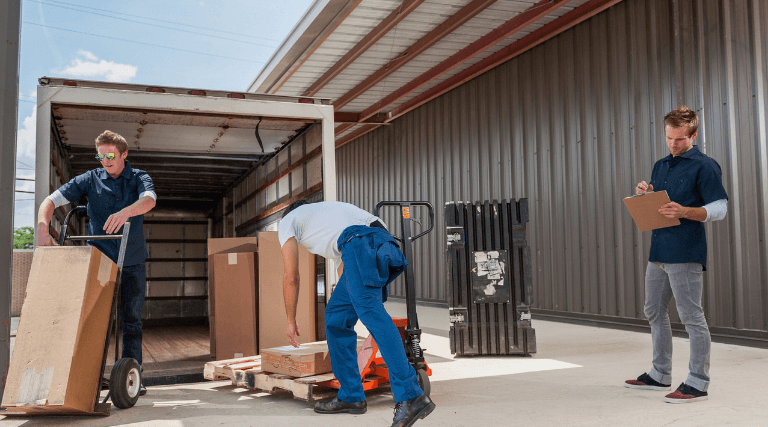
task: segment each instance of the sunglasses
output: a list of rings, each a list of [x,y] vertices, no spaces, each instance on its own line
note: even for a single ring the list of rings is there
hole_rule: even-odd
[[[96,159],[100,161],[103,161],[105,158],[109,160],[113,160],[116,158],[116,154],[114,153],[108,153],[104,154],[98,154],[96,155]]]

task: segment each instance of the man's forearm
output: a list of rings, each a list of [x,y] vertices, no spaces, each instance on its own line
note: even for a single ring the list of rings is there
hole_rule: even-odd
[[[123,209],[131,217],[142,215],[148,212],[156,206],[155,199],[150,196],[144,196],[132,204]]]
[[[289,276],[284,276],[283,282],[284,298],[288,323],[294,323],[296,320],[296,316],[300,284],[298,280]]]
[[[54,203],[49,199],[46,198],[41,204],[38,211],[38,219],[37,217],[38,224],[37,233],[45,235],[49,234],[49,227],[52,216],[55,209]]]
[[[706,220],[707,216],[707,210],[702,207],[687,207],[685,213],[683,217],[687,219],[702,222]]]

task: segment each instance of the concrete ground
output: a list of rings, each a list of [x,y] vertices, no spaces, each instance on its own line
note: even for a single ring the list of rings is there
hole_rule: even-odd
[[[712,347],[710,400],[690,404],[672,405],[661,400],[666,392],[633,390],[623,387],[624,380],[635,377],[650,368],[651,349],[649,334],[534,320],[538,351],[534,357],[493,357],[455,358],[450,355],[448,344],[449,323],[446,309],[419,306],[418,312],[429,363],[433,371],[431,396],[438,408],[427,418],[418,422],[415,426],[551,426],[555,425],[578,426],[739,426],[768,425],[765,403],[768,396],[768,350],[714,343]],[[220,425],[225,426],[390,426],[394,403],[388,388],[368,394],[368,413],[361,415],[320,415],[312,412],[312,404],[295,400],[288,394],[269,395],[231,386],[227,380],[205,383],[152,387],[133,409],[123,410],[113,408],[111,416],[104,418],[5,418],[0,421],[0,426],[145,426],[176,427]],[[674,387],[684,380],[687,373],[688,339],[675,338]],[[399,302],[388,302],[386,306],[393,316],[404,316],[406,306]]]

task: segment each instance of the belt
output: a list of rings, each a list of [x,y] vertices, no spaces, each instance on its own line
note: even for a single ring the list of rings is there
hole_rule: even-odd
[[[375,221],[369,224],[369,227],[377,227],[386,230],[386,228],[379,220],[375,220]]]

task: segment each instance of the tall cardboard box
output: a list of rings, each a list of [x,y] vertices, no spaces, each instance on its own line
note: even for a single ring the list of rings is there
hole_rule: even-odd
[[[76,247],[38,247],[34,254],[19,325],[2,402],[2,406],[10,412],[43,413],[70,413],[93,412],[100,387],[100,374],[117,271],[117,266],[96,248],[89,246]]]
[[[257,254],[250,252],[245,253],[226,253],[213,255],[213,275],[216,284],[214,301],[216,313],[215,328],[213,332],[216,336],[214,352],[217,359],[229,359],[258,354],[258,341],[259,327],[258,310],[259,304],[257,286]]]
[[[213,255],[217,254],[258,252],[257,237],[241,237],[239,238],[224,238],[208,239],[207,243],[208,263],[208,280],[209,284],[208,295],[208,307],[210,331],[210,351],[212,356],[217,359],[223,359],[216,357],[215,309],[215,276],[213,273],[214,266]]]
[[[259,246],[259,321],[260,325],[259,336],[259,348],[264,349],[283,346],[289,344],[286,334],[287,328],[287,321],[283,293],[283,279],[284,269],[281,249],[277,232],[258,232]],[[316,341],[316,287],[315,256],[302,246],[299,246],[299,261],[300,287],[296,318],[301,335],[295,338],[300,343],[308,343]]]

